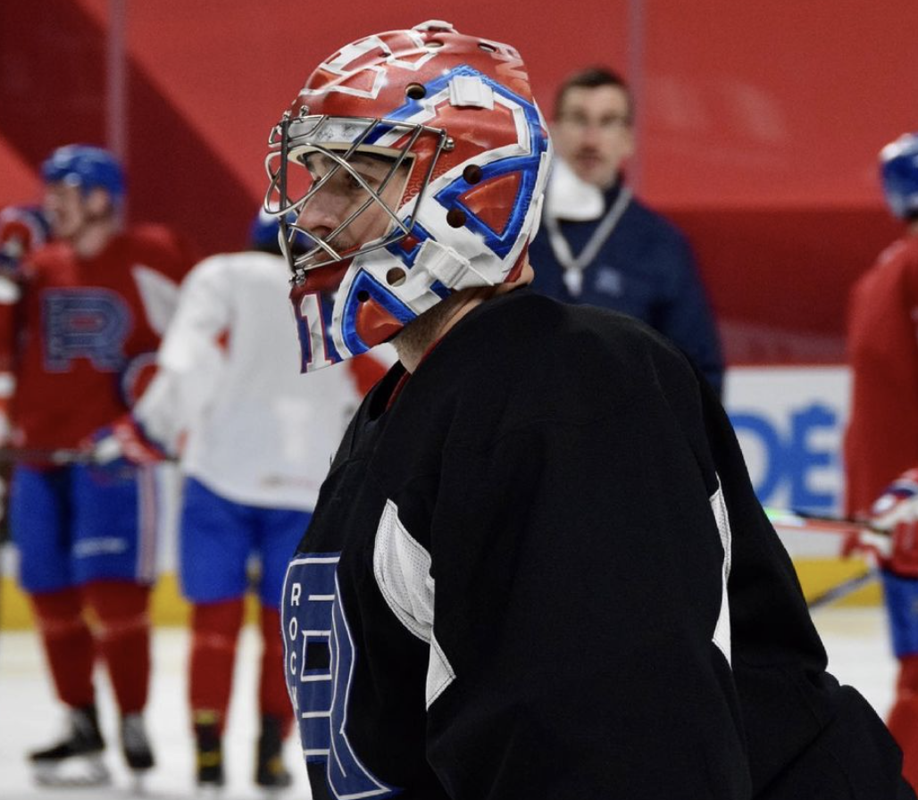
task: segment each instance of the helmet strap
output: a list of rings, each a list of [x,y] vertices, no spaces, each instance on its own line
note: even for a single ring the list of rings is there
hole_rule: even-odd
[[[475,286],[489,285],[491,282],[473,268],[471,262],[460,254],[453,248],[431,239],[427,239],[422,245],[415,263],[449,289],[454,291]]]

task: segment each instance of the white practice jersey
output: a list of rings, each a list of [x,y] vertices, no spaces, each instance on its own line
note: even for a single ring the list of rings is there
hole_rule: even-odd
[[[229,500],[252,505],[311,510],[347,422],[361,398],[352,371],[344,364],[307,375],[299,373],[300,352],[289,298],[289,271],[283,259],[260,251],[212,256],[198,264],[183,282],[175,315],[169,326],[158,355],[158,374],[133,411],[149,435],[175,452],[183,435],[187,437],[181,450],[183,470]]]

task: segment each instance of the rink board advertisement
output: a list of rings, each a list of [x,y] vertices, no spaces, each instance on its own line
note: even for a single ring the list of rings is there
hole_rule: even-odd
[[[738,436],[759,499],[765,505],[826,513],[839,513],[843,505],[843,486],[842,440],[848,417],[850,379],[847,367],[741,367],[728,370],[725,391],[725,405]]]
[[[734,367],[727,371],[724,402],[739,439],[756,492],[763,505],[777,510],[801,510],[830,516],[842,514],[844,506],[843,439],[849,415],[850,393],[850,372],[845,366],[803,366],[799,367]],[[838,533],[818,532],[774,524],[793,561],[804,592],[809,600],[852,583],[869,565],[859,558],[840,559],[842,536]],[[834,604],[867,605],[881,602],[879,582],[869,580],[854,591],[842,593]]]
[[[850,372],[843,366],[808,367],[741,367],[728,370],[725,391],[725,405],[737,434],[757,496],[764,506],[775,509],[804,511],[832,516],[841,514],[844,507],[844,482],[843,441],[849,413],[850,391]],[[777,527],[778,533],[797,564],[803,583],[815,576],[819,584],[830,582],[834,576],[821,573],[840,569],[842,575],[857,567],[857,562],[840,565],[837,560],[840,544],[839,535]],[[825,564],[827,558],[835,561],[834,567]]]

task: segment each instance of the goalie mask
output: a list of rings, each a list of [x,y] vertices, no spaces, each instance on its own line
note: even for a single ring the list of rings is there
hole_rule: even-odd
[[[264,210],[280,218],[280,241],[293,273],[292,298],[303,352],[302,370],[308,371],[349,358],[391,338],[406,325],[454,291],[512,281],[518,278],[529,241],[536,231],[551,152],[546,126],[533,99],[523,61],[511,46],[457,33],[449,23],[429,22],[411,29],[372,35],[344,47],[313,71],[293,105],[272,132],[266,165],[270,180]]]

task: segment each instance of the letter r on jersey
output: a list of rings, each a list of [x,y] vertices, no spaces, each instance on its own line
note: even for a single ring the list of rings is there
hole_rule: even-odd
[[[349,743],[345,724],[355,657],[355,649],[340,597],[336,573],[339,554],[303,554],[295,557],[287,568],[281,608],[285,650],[286,681],[298,718],[300,736],[306,763],[324,763],[329,790],[338,800],[356,800],[360,798],[385,798],[393,796],[398,790],[383,783],[368,770]]]
[[[49,290],[42,293],[41,304],[45,369],[52,372],[67,372],[73,361],[82,358],[88,359],[97,370],[107,372],[119,371],[125,364],[124,346],[131,329],[132,317],[129,309],[123,299],[116,293],[102,288],[70,288]]]

